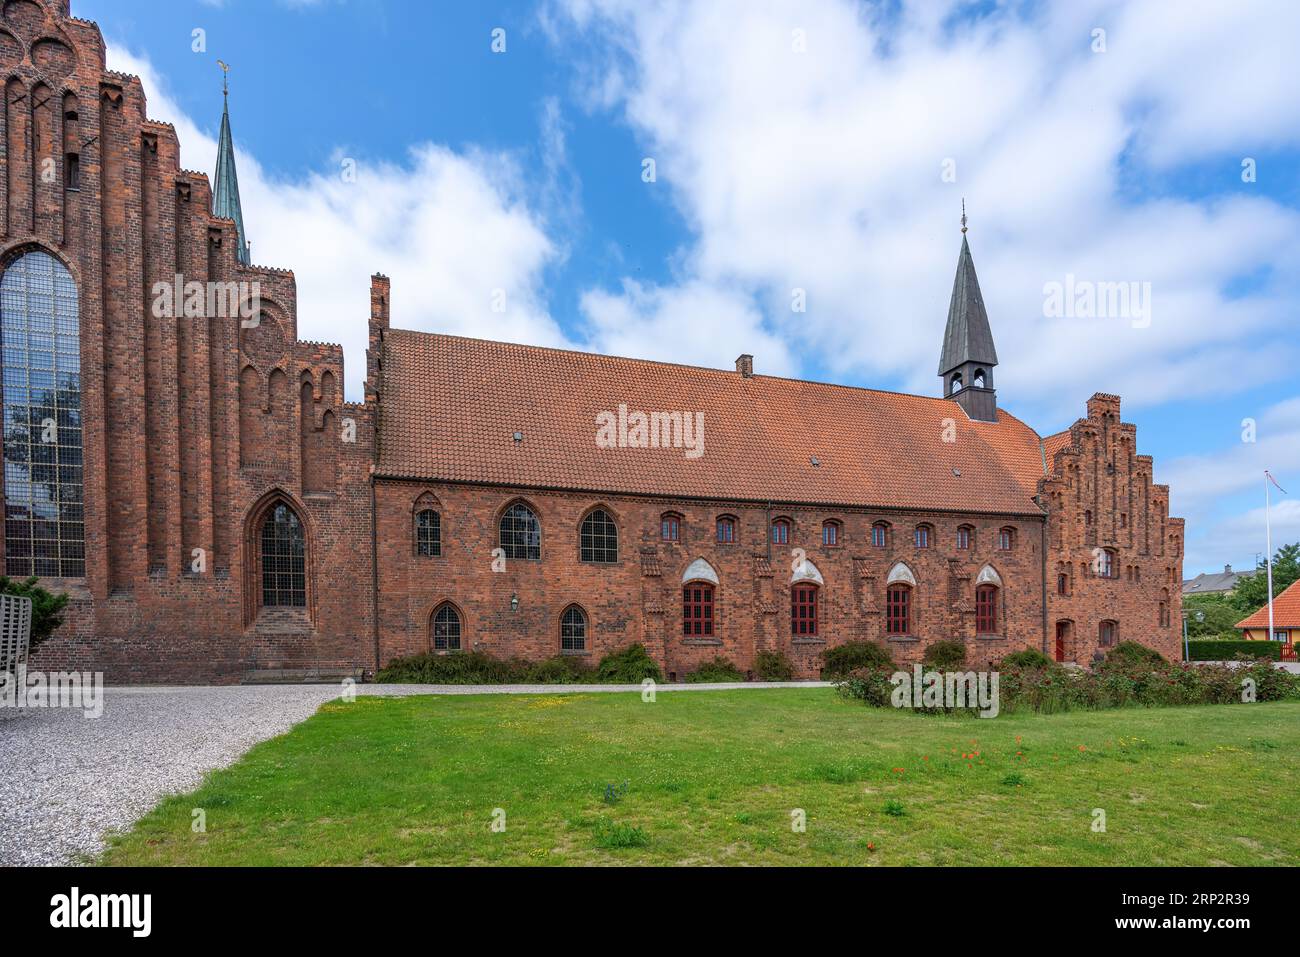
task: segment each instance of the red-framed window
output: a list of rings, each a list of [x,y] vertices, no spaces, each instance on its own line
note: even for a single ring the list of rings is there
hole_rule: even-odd
[[[1008,527],[1000,529],[998,535],[998,546],[1000,550],[1007,551],[1012,550],[1014,543],[1014,529]]]
[[[789,543],[790,535],[790,524],[789,520],[781,518],[773,521],[771,527],[771,533],[772,543],[778,545],[785,545]]]
[[[890,635],[906,635],[910,633],[910,607],[911,587],[903,584],[895,584],[888,587],[886,598],[886,633]]]
[[[970,526],[960,526],[957,530],[957,548],[960,550],[967,550],[971,548],[972,530]]]
[[[736,527],[735,518],[728,516],[722,516],[717,519],[717,542],[724,544],[733,544],[736,540]]]
[[[839,522],[833,521],[827,521],[823,523],[822,536],[822,542],[824,546],[839,546],[841,529]]]
[[[992,635],[997,633],[997,612],[998,588],[990,583],[976,587],[976,628],[977,634]]]
[[[667,513],[661,516],[661,540],[671,542],[675,542],[680,540],[680,516],[673,513]]]
[[[683,586],[683,635],[687,637],[706,637],[714,635],[714,590],[712,584],[705,582],[692,582]]]
[[[872,528],[872,543],[873,547],[884,548],[887,544],[887,538],[888,526],[884,523],[875,523]]]
[[[1115,645],[1118,630],[1118,626],[1116,622],[1107,620],[1099,623],[1098,638],[1100,647],[1111,647]]]
[[[920,525],[915,528],[914,539],[917,548],[929,548],[931,539],[931,528],[927,525]]]
[[[808,583],[801,583],[793,586],[791,593],[791,616],[792,636],[816,636],[818,632],[818,586]]]

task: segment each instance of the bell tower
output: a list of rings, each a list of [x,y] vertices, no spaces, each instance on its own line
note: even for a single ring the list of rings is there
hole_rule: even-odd
[[[963,200],[961,223],[962,241],[947,321],[938,373],[943,380],[943,396],[957,401],[972,419],[980,421],[996,421],[996,395],[993,378],[993,368],[998,363],[990,327],[966,235],[967,221]]]

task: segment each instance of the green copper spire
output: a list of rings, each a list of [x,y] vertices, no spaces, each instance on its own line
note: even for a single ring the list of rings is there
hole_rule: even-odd
[[[223,68],[223,113],[220,130],[213,199],[213,215],[234,220],[236,227],[238,244],[237,259],[247,266],[251,262],[245,234],[228,108],[228,65],[219,60],[218,64]]]

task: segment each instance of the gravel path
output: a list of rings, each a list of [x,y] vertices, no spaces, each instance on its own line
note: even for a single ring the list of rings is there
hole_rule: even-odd
[[[199,785],[207,772],[231,764],[256,743],[281,734],[342,693],[339,685],[295,685],[291,686],[127,687],[105,689],[103,715],[87,720],[79,710],[0,708],[0,865],[49,865],[82,862],[102,850],[104,831],[127,828],[168,794],[189,791]],[[425,686],[421,685],[358,685],[357,693],[371,695],[541,693],[641,691],[640,686],[598,685]],[[823,683],[659,685],[658,692],[674,692],[783,687],[828,687]]]

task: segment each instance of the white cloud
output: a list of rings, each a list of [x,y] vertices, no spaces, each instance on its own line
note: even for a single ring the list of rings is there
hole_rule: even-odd
[[[1130,409],[1258,384],[1295,367],[1293,280],[1300,280],[1300,214],[1239,186],[1239,157],[1300,140],[1300,87],[1291,79],[1287,37],[1300,36],[1300,4],[1272,0],[1228,8],[1207,2],[1180,7],[1174,24],[1168,4],[1146,2],[1003,6],[955,29],[951,17],[966,4],[906,3],[896,15],[842,1],[645,3],[635,0],[558,0],[546,23],[562,43],[565,26],[588,37],[595,60],[578,66],[589,109],[619,108],[657,162],[658,188],[669,192],[693,233],[676,282],[695,297],[709,287],[756,310],[766,337],[798,342],[839,377],[902,377],[910,390],[930,393],[957,252],[959,199],[967,196],[972,218],[971,242],[1000,353],[999,391],[1004,403],[1036,420],[1072,419],[1092,391],[1119,392]],[[1085,280],[1151,282],[1154,318],[1147,329],[1117,320],[1045,320],[1042,286],[1069,274]],[[1176,199],[1171,165],[1221,157],[1227,199]],[[1223,293],[1231,280],[1270,268],[1279,281],[1237,299]],[[1151,178],[1160,196],[1136,200],[1124,176]],[[655,342],[657,314],[623,336],[634,341]],[[808,289],[807,315],[783,308],[795,286]],[[1107,53],[1090,52],[1091,29],[1107,28]],[[956,161],[957,183],[940,181],[943,160]],[[792,49],[796,29],[806,38],[807,53]]]
[[[391,277],[395,326],[556,346],[570,345],[548,312],[542,283],[544,270],[563,256],[539,213],[526,204],[522,172],[510,154],[472,151],[459,154],[437,144],[416,145],[402,164],[358,160],[356,182],[345,182],[339,166],[289,181],[269,177],[253,156],[237,148],[237,163],[245,225],[256,263],[290,268],[296,273],[298,333],[302,339],[342,343],[346,354],[345,375],[348,398],[361,397],[371,272],[380,271]],[[217,143],[168,97],[165,85],[148,61],[110,45],[109,68],[140,76],[146,91],[150,117],[174,124],[182,146],[182,166],[212,173]],[[557,173],[563,160],[553,152],[564,143],[553,107],[542,118],[553,148],[551,173]],[[504,312],[492,310],[498,289],[503,296]],[[231,117],[238,142],[238,112]]]

